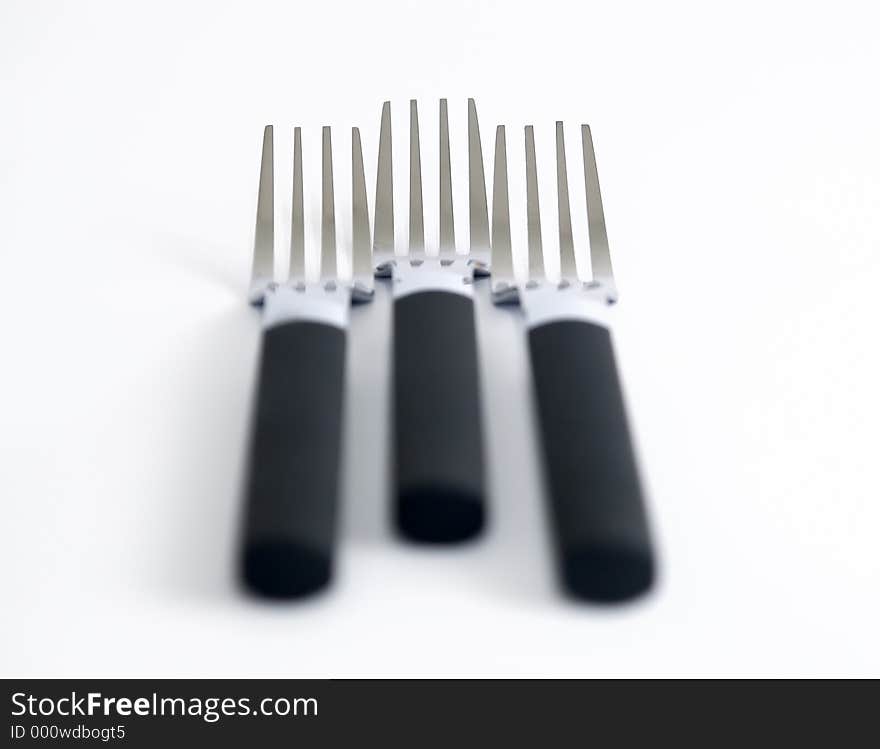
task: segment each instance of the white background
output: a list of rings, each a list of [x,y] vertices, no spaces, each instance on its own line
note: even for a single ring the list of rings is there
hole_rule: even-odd
[[[0,8],[0,345],[2,349],[0,400],[0,670],[4,676],[880,675],[880,492],[878,411],[880,295],[880,142],[878,17],[875,3],[741,2],[727,8],[702,2],[556,2],[74,3],[5,1]],[[556,118],[592,124],[620,291],[618,349],[662,557],[662,580],[652,595],[633,605],[611,608],[572,605],[557,591],[547,543],[523,338],[518,317],[478,302],[493,523],[483,541],[455,551],[427,551],[403,545],[388,529],[386,491],[388,294],[354,316],[350,340],[343,521],[338,574],[333,590],[307,603],[266,606],[241,594],[234,573],[243,461],[259,342],[259,315],[245,305],[262,125],[278,125],[278,180],[288,181],[289,126],[306,128],[362,126],[371,194],[379,112],[386,97],[404,114],[409,97],[419,97],[428,127],[440,95],[459,108],[468,95],[478,99],[488,164],[494,124],[551,126]],[[277,247],[286,244],[283,189],[279,190]]]

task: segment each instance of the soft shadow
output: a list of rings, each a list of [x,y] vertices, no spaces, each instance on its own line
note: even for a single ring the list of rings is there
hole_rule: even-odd
[[[242,301],[241,307],[232,309],[198,329],[184,351],[176,351],[175,369],[187,373],[175,398],[177,407],[186,410],[187,418],[176,421],[186,433],[180,443],[186,446],[186,454],[178,456],[172,492],[176,496],[169,525],[169,537],[165,543],[167,563],[166,584],[174,593],[192,599],[222,600],[240,594],[235,566],[241,510],[241,496],[246,456],[246,443],[250,428],[250,415],[259,348],[259,316]]]
[[[495,307],[489,297],[489,283],[479,281],[475,286],[478,344],[480,353],[482,392],[490,514],[484,554],[480,560],[488,590],[493,593],[525,604],[546,606],[558,601],[554,580],[544,508],[545,501],[532,403],[530,366],[527,353],[524,322],[519,307]]]
[[[347,347],[345,409],[344,413],[341,487],[341,536],[344,543],[351,541],[371,544],[388,543],[391,535],[389,528],[388,475],[389,416],[390,410],[389,396],[391,341],[391,296],[388,282],[377,280],[374,301],[352,307]]]

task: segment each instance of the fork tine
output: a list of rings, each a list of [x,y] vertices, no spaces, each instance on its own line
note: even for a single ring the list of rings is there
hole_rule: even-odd
[[[447,99],[440,99],[440,169],[439,202],[440,209],[439,224],[439,249],[441,253],[455,253],[456,247],[455,242],[450,149],[448,110]]]
[[[322,152],[322,215],[321,238],[321,278],[334,279],[336,272],[336,234],[331,135],[330,127],[326,126],[322,130],[323,147]]]
[[[571,219],[570,204],[563,123],[557,120],[556,127],[557,192],[558,204],[558,223],[560,255],[560,268],[562,278],[577,278],[577,271],[575,258]]]
[[[499,125],[496,129],[494,178],[493,187],[491,261],[491,269],[494,277],[508,279],[513,278],[513,270],[509,208],[507,161],[505,126]]]
[[[486,187],[480,132],[475,102],[471,97],[468,101],[468,143],[469,165],[469,193],[470,251],[488,251],[490,246],[489,227]],[[506,167],[505,169],[505,184],[506,182]]]
[[[392,169],[392,141],[390,111],[390,102],[386,101],[383,105],[381,121],[378,157],[374,225],[374,252],[394,252],[393,182]]]
[[[370,244],[370,231],[362,147],[360,133],[358,127],[352,127],[352,225],[352,272],[355,277],[372,275],[372,264]]]
[[[294,136],[293,182],[292,193],[290,258],[289,279],[303,278],[305,271],[304,211],[303,204],[303,181],[302,160],[301,127],[294,127]]]
[[[598,177],[591,131],[588,124],[581,125],[585,186],[591,261],[593,280],[603,279],[613,282],[613,272]]]
[[[424,225],[421,168],[419,128],[417,100],[410,100],[410,163],[409,208],[409,254],[418,256],[424,252]]]
[[[544,275],[543,252],[539,198],[537,176],[534,130],[533,125],[525,126],[525,146],[526,168],[528,244],[529,280],[541,279]]]
[[[262,149],[255,232],[251,287],[273,280],[274,222],[274,182],[273,159],[273,125],[266,125],[264,131]]]

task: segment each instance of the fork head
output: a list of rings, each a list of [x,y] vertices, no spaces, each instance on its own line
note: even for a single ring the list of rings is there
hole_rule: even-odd
[[[318,298],[322,291],[328,300],[360,302],[369,301],[373,296],[372,258],[361,140],[358,128],[352,128],[351,156],[352,160],[352,191],[351,238],[352,278],[348,281],[339,280],[337,268],[337,242],[331,132],[330,126],[322,128],[320,246],[320,279],[317,283],[307,282],[305,270],[306,248],[301,127],[294,127],[293,172],[289,274],[285,282],[276,282],[274,276],[274,162],[273,125],[264,128],[251,281],[249,293],[249,302],[255,306],[265,306],[278,297],[290,299],[292,292]]]
[[[474,99],[468,99],[468,201],[469,241],[464,252],[457,252],[453,194],[453,162],[450,147],[449,117],[447,99],[439,99],[439,165],[438,169],[437,234],[432,236],[426,235],[423,196],[421,145],[418,105],[416,99],[409,102],[409,160],[408,235],[405,253],[398,255],[395,251],[391,107],[389,102],[384,102],[381,119],[375,209],[374,251],[377,263],[376,277],[390,277],[407,266],[418,267],[424,264],[461,271],[469,282],[473,275],[488,275],[489,231],[485,176],[478,119]]]
[[[583,202],[576,209],[576,217],[586,216],[585,238],[573,230],[564,127],[562,122],[556,122],[555,141],[557,222],[555,234],[542,232],[539,187],[539,176],[534,127],[530,125],[524,127],[525,215],[528,274],[525,282],[518,281],[514,268],[511,232],[511,203],[509,197],[508,157],[505,126],[499,125],[496,130],[493,194],[491,267],[493,276],[492,297],[495,304],[526,303],[525,293],[550,289],[569,292],[579,292],[578,296],[610,305],[617,301],[617,292],[613,276],[590,125],[581,125],[580,134],[583,176]],[[588,241],[593,279],[583,282],[578,271],[575,253],[576,240]],[[544,238],[549,236],[551,251],[558,251],[560,273],[558,279],[548,280],[544,262]]]

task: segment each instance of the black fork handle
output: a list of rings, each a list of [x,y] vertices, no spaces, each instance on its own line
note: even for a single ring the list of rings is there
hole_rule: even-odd
[[[473,297],[449,291],[425,290],[395,298],[393,308],[393,394],[395,514],[398,528],[403,535],[415,541],[441,543],[462,541],[477,535],[485,525],[485,505],[482,424],[474,306]]]
[[[298,320],[270,327],[264,332],[246,499],[243,574],[246,585],[259,594],[277,598],[293,598],[306,595],[326,586],[332,575],[336,530],[346,330],[326,323]]]
[[[609,328],[582,320],[557,320],[531,328],[528,335],[552,517],[560,571],[565,588],[576,597],[598,601],[618,601],[631,598],[649,589],[655,577],[655,556]]]

